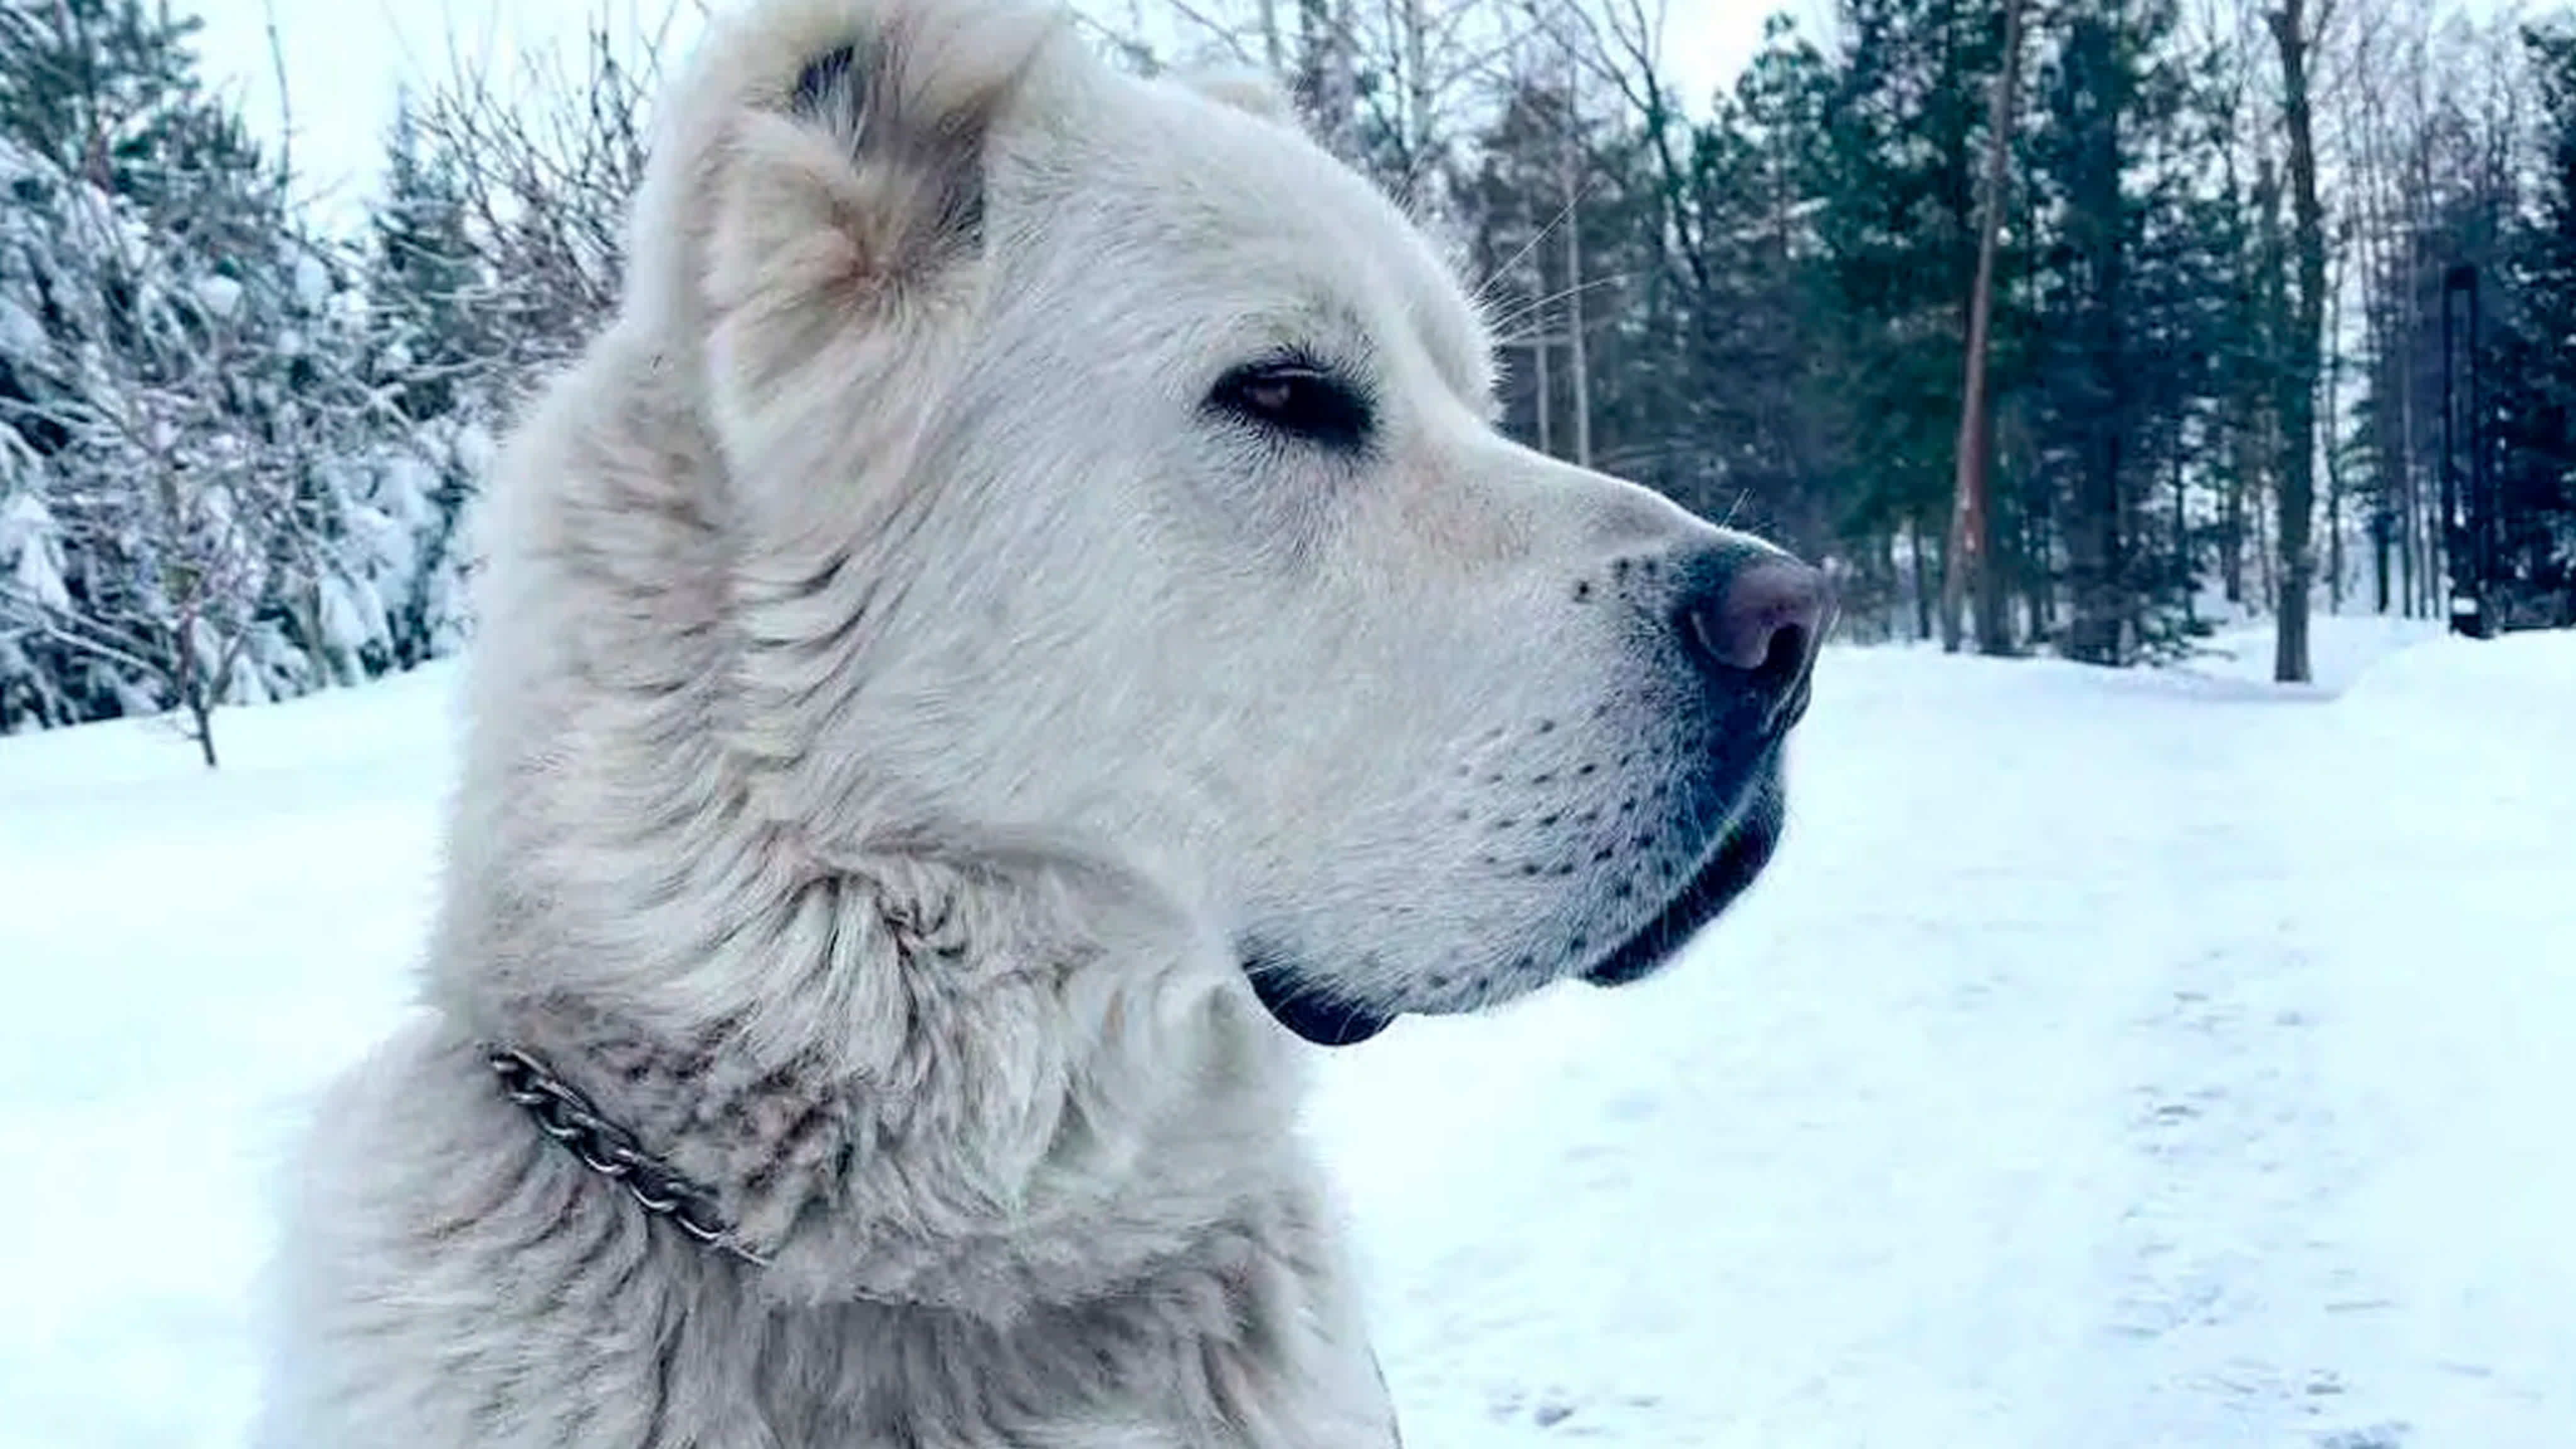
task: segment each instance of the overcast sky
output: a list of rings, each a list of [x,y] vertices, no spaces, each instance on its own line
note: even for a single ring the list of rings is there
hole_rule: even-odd
[[[239,97],[258,133],[272,140],[278,135],[280,104],[267,33],[269,15],[275,18],[293,119],[292,160],[305,191],[323,198],[333,212],[352,211],[376,176],[382,140],[398,82],[445,74],[454,50],[495,58],[505,76],[528,51],[578,40],[585,17],[599,13],[601,0],[180,0],[206,20],[200,48],[210,80]],[[1762,16],[1784,6],[1803,16],[1815,13],[1821,0],[1667,0],[1666,66],[1694,104],[1733,76],[1758,42]],[[605,0],[621,23],[636,27],[665,15],[668,0]],[[695,19],[690,0],[680,0],[676,8]]]

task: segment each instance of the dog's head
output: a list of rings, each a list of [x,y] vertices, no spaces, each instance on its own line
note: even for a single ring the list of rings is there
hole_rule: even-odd
[[[1473,304],[1404,215],[1256,95],[1115,73],[1049,14],[981,0],[773,0],[710,46],[680,96],[638,212],[636,280],[625,317],[696,382],[726,481],[738,674],[731,744],[760,772],[759,808],[814,836],[850,831],[956,849],[1072,851],[1128,872],[1226,935],[1272,1014],[1309,1040],[1356,1041],[1403,1013],[1469,1010],[1571,975],[1611,984],[1649,972],[1756,877],[1781,830],[1781,740],[1803,708],[1823,609],[1822,577],[1760,540],[1714,528],[1646,490],[1521,449],[1492,427],[1488,342]]]

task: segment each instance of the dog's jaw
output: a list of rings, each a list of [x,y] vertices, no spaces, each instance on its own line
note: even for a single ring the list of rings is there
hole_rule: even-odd
[[[1259,1002],[1280,1025],[1307,1042],[1327,1048],[1354,1045],[1375,1037],[1391,1025],[1395,1015],[1376,1008],[1329,997],[1300,981],[1293,967],[1265,948],[1250,945],[1241,951],[1243,969]]]
[[[1595,986],[1614,987],[1638,981],[1666,966],[1698,933],[1731,906],[1756,881],[1775,851],[1785,827],[1776,767],[1691,877],[1652,918],[1595,963],[1580,971],[1581,979]]]
[[[1506,977],[1503,988],[1460,997],[1430,993],[1406,999],[1368,1001],[1336,987],[1290,949],[1265,934],[1238,939],[1234,951],[1257,1000],[1277,1024],[1307,1043],[1328,1048],[1355,1045],[1375,1038],[1405,1014],[1456,1014],[1484,1009],[1568,978],[1603,987],[1625,986],[1660,971],[1751,888],[1774,856],[1785,829],[1785,791],[1780,753],[1785,727],[1760,741],[1748,779],[1738,786],[1718,828],[1708,834],[1695,867],[1648,914],[1594,955],[1574,955]]]

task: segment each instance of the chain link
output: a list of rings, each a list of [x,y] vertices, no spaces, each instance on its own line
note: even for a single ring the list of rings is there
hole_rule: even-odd
[[[527,1110],[542,1133],[569,1149],[585,1167],[619,1184],[647,1213],[671,1222],[692,1240],[720,1249],[751,1264],[766,1266],[768,1260],[739,1241],[721,1215],[711,1193],[644,1151],[633,1133],[600,1115],[583,1094],[553,1074],[533,1056],[513,1048],[493,1047],[486,1050],[486,1062],[499,1081],[507,1099]]]

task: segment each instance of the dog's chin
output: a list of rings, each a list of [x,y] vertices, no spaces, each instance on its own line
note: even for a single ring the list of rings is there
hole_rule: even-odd
[[[1667,965],[1694,936],[1731,906],[1757,879],[1778,847],[1784,824],[1783,795],[1775,761],[1767,763],[1745,792],[1726,829],[1712,840],[1699,866],[1653,914],[1616,946],[1573,975],[1595,986],[1616,987],[1641,980]],[[1327,1048],[1354,1045],[1378,1036],[1404,1013],[1447,1014],[1475,1010],[1544,983],[1545,978],[1529,980],[1501,996],[1462,1001],[1355,1002],[1315,985],[1290,957],[1265,944],[1246,942],[1240,948],[1243,969],[1259,1002],[1281,1026],[1305,1041]]]
[[[1596,986],[1615,987],[1641,980],[1667,965],[1696,934],[1723,913],[1758,878],[1778,846],[1784,824],[1775,783],[1738,818],[1697,869],[1655,915],[1599,961],[1581,972],[1581,979]]]
[[[1246,971],[1256,996],[1275,1021],[1297,1036],[1320,1047],[1339,1047],[1359,1044],[1379,1034],[1392,1024],[1396,1014],[1331,998],[1304,988],[1290,971],[1263,968],[1260,963],[1247,963]]]

